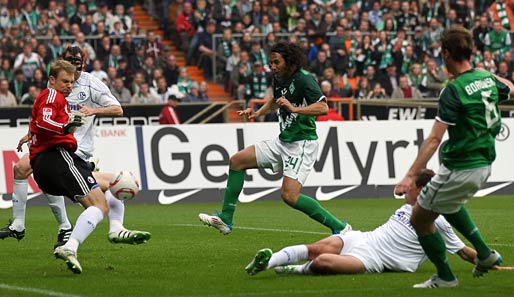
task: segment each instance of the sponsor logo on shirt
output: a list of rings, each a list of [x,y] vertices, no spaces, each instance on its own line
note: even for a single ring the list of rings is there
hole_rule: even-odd
[[[52,115],[52,108],[44,107],[42,111],[44,116],[47,116]]]

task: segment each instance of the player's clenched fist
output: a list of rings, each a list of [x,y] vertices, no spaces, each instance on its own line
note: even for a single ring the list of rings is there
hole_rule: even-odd
[[[74,133],[78,127],[82,126],[85,123],[86,115],[80,112],[76,111],[74,111],[69,117],[68,122],[65,126],[64,128],[65,134]]]

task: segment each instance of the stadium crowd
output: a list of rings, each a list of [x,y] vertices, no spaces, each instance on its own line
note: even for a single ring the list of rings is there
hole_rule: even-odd
[[[206,80],[222,79],[226,90],[237,99],[264,98],[268,96],[271,83],[268,55],[269,48],[282,39],[298,43],[304,50],[308,58],[307,70],[314,75],[328,97],[379,98],[435,98],[450,78],[442,62],[439,38],[444,29],[459,24],[473,31],[474,43],[473,64],[513,81],[514,62],[512,58],[513,51],[509,32],[514,21],[514,0],[479,1],[461,0],[384,0],[380,1],[330,0],[173,0],[159,1],[145,0],[143,4],[159,17],[167,38],[173,39],[176,46],[185,53],[187,65],[198,65],[203,70]],[[153,31],[143,31],[133,17],[134,1],[53,0],[43,1],[28,0],[22,1],[0,0],[0,106],[32,104],[38,92],[46,87],[48,65],[58,57],[67,43],[83,48],[86,64],[85,70],[103,80],[121,103],[165,104],[171,94],[185,101],[201,102],[208,101],[206,81],[196,82],[190,78],[185,67],[179,67],[169,47],[164,46]],[[223,35],[213,45],[213,36],[216,32]]]

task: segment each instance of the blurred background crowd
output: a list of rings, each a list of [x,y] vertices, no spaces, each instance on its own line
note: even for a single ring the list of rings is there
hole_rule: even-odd
[[[271,82],[268,64],[268,51],[273,44],[282,40],[298,43],[305,51],[309,61],[305,68],[315,76],[327,97],[350,97],[358,99],[407,98],[435,98],[450,78],[442,62],[439,38],[443,30],[457,24],[472,30],[475,46],[473,58],[474,65],[512,80],[514,67],[510,29],[514,24],[514,0],[479,1],[463,0],[361,0],[165,0],[161,1],[32,0],[18,1],[0,0],[0,106],[10,106],[32,104],[39,91],[46,87],[48,66],[62,53],[63,47],[71,44],[83,48],[87,71],[104,81],[122,104],[165,104],[171,94],[183,102],[209,102],[207,81],[215,81],[223,85],[227,93],[234,99],[268,98]],[[171,39],[176,47],[164,46],[160,37],[153,30],[143,31],[133,16],[134,4],[144,5],[152,18],[157,19],[166,39]],[[186,66],[196,66],[202,69],[205,80],[197,81],[191,79]],[[173,50],[182,51],[185,58],[184,65],[177,66],[177,54]]]

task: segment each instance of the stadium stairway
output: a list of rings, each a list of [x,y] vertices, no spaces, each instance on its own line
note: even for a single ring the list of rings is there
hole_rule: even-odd
[[[202,70],[195,66],[186,66],[185,55],[182,51],[178,50],[171,40],[166,39],[163,31],[159,27],[158,21],[154,20],[152,16],[150,16],[144,7],[138,4],[134,6],[133,14],[134,20],[138,22],[140,28],[144,30],[153,30],[155,34],[160,36],[160,39],[164,46],[168,46],[171,48],[171,52],[175,55],[178,66],[185,66],[188,70],[189,77],[195,81],[199,82],[205,80]],[[231,101],[233,100],[231,95],[225,91],[223,86],[217,83],[208,80],[208,95],[211,101],[215,102],[222,101]],[[241,118],[236,113],[240,108],[238,105],[233,107],[228,110],[228,122],[241,122]]]

